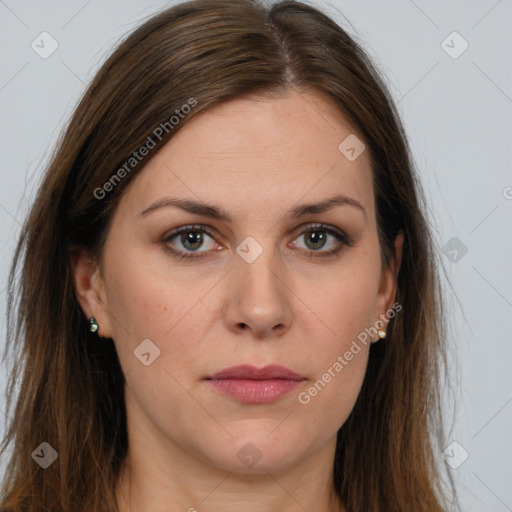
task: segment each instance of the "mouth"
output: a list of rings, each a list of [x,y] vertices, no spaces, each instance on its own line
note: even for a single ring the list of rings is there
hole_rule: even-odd
[[[276,365],[267,366],[260,369],[249,365],[243,365],[228,368],[205,378],[206,383],[215,390],[231,397],[241,402],[249,404],[260,404],[271,403],[286,395],[298,387],[306,378],[284,367]]]

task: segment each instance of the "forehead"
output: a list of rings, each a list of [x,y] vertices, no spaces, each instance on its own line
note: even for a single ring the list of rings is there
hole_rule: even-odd
[[[279,98],[259,97],[239,98],[216,106],[190,120],[173,138],[164,145],[132,182],[125,192],[122,202],[129,202],[134,209],[142,210],[150,202],[166,196],[181,197],[224,205],[236,218],[246,218],[257,211],[263,213],[295,204],[299,201],[308,203],[340,193],[352,197],[363,204],[369,214],[373,214],[372,176],[368,152],[365,148],[355,160],[352,153],[346,153],[347,145],[355,147],[356,155],[364,147],[362,138],[332,104],[313,92],[293,92]]]

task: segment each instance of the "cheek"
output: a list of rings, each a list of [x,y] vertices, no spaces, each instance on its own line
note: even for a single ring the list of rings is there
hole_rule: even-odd
[[[368,297],[353,293],[349,299],[338,297],[338,302],[331,308],[336,309],[337,315],[333,311],[327,320],[337,336],[331,336],[324,343],[315,345],[314,350],[309,350],[307,356],[314,363],[314,371],[308,386],[297,395],[299,406],[309,418],[317,418],[326,434],[334,435],[337,430],[344,424],[351,412],[359,395],[366,371],[370,346],[370,338],[365,342],[358,340],[358,335],[368,327],[369,310]]]
[[[156,385],[158,380],[155,369],[161,368],[176,378],[186,386],[198,362],[202,360],[201,351],[205,347],[200,343],[205,339],[207,321],[220,313],[211,309],[211,290],[219,279],[218,275],[211,273],[195,279],[189,274],[181,275],[169,268],[162,269],[161,259],[154,265],[149,264],[147,257],[124,259],[111,257],[106,286],[108,306],[116,348],[125,374],[130,371],[141,372],[146,368],[136,356],[143,341],[158,356],[151,365],[152,372],[147,374],[148,386]]]
[[[371,336],[364,332],[374,323],[374,308],[377,295],[379,274],[378,263],[370,259],[359,258],[357,265],[347,265],[329,280],[324,280],[320,293],[308,296],[308,304],[313,312],[318,312],[317,316],[311,314],[307,316],[309,324],[304,326],[304,330],[311,333],[315,332],[315,343],[307,348],[306,358],[314,362],[315,374],[309,386],[297,397],[300,404],[314,417],[322,418],[325,423],[336,429],[342,425],[352,410],[364,380],[369,353]]]
[[[297,290],[297,295],[304,297],[311,311],[307,314],[301,316],[308,324],[301,326],[306,332],[316,333],[315,352],[310,353],[312,357],[318,361],[322,360],[324,367],[334,355],[343,354],[364,330],[370,327],[376,319],[374,315],[376,301],[377,297],[379,273],[377,263],[370,258],[359,258],[356,264],[352,265],[348,263],[334,273],[328,278],[322,280],[317,292],[312,294],[310,290],[306,296],[307,285],[303,283],[303,290]],[[323,360],[322,355],[328,358]]]
[[[200,342],[204,337],[204,327],[205,313],[201,298],[206,295],[213,282],[197,284],[155,274],[138,265],[133,266],[120,262],[110,270],[107,293],[116,349],[126,380],[129,396],[136,399],[131,401],[133,409],[142,408],[147,416],[160,425],[173,425],[176,431],[189,431],[191,427],[186,418],[195,418],[205,423],[209,418],[189,394],[191,376],[196,372],[197,363],[203,359]]]

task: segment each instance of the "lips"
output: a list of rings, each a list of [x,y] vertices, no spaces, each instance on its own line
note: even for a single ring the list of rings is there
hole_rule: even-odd
[[[276,401],[283,396],[289,393],[301,384],[306,378],[284,367],[277,365],[270,365],[259,369],[253,366],[247,365],[242,365],[227,368],[215,374],[205,378],[206,383],[215,390],[231,397],[240,402],[251,404],[259,404],[270,403]]]
[[[253,366],[247,365],[241,365],[227,368],[207,378],[208,379],[237,379],[258,380],[281,379],[295,380],[299,381],[304,379],[302,376],[284,367],[277,365],[270,365],[259,369]]]

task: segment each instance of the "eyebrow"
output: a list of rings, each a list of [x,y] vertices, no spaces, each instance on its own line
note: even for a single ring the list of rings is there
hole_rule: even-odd
[[[228,212],[219,206],[210,205],[189,199],[169,198],[165,197],[156,201],[140,213],[141,216],[145,215],[160,208],[172,206],[177,207],[190,213],[226,222],[233,222],[232,218]],[[361,211],[366,219],[367,215],[366,211],[360,202],[350,197],[343,195],[338,195],[316,203],[305,204],[294,207],[285,215],[292,219],[297,219],[309,215],[323,213],[337,206],[351,206]]]

